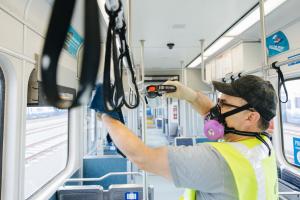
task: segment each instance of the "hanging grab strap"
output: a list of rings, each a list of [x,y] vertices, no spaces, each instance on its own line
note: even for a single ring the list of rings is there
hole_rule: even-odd
[[[278,68],[276,65],[277,61],[275,62],[273,62],[272,65],[271,65],[273,69],[275,69],[278,75],[278,86],[279,92],[278,96],[281,103],[287,103],[288,101],[288,93],[286,88],[285,81],[283,74],[279,66]],[[285,97],[285,101],[282,101],[281,96],[281,85],[283,86],[286,98]]]
[[[134,87],[135,88],[130,88],[129,101],[126,100],[124,91],[123,89],[124,102],[125,106],[131,109],[138,107],[140,100],[139,92],[138,87],[136,82],[136,78],[131,59],[130,54],[129,47],[127,43],[126,36],[126,25],[124,20],[123,23],[123,27],[117,31],[121,42],[120,54],[119,59],[120,68],[123,69],[124,65],[124,60],[127,62],[128,66],[129,73],[131,82]]]
[[[105,62],[104,66],[103,83],[104,104],[107,111],[118,111],[124,105],[130,109],[136,108],[139,104],[140,100],[138,88],[136,83],[136,79],[132,63],[130,56],[129,48],[126,39],[126,25],[124,19],[120,24],[120,13],[122,13],[122,5],[120,0],[119,3],[119,7],[114,10],[109,10],[105,4],[105,9],[109,17],[109,23],[107,32],[106,47]],[[130,88],[129,95],[129,101],[126,100],[126,96],[124,91],[123,82],[123,73],[124,61],[126,61],[128,65],[129,74],[131,78],[131,82],[135,89]],[[113,79],[111,79],[111,55],[112,53],[113,66],[113,70],[114,74]],[[120,44],[120,48],[118,52],[117,45],[117,39]],[[118,27],[121,25],[122,23],[122,27]]]
[[[56,0],[54,4],[43,50],[41,62],[42,82],[43,89],[49,104],[59,108],[69,108],[77,106],[88,101],[89,98],[95,85],[98,70],[100,55],[100,36],[99,17],[97,0],[91,0],[85,1],[85,35],[83,59],[81,65],[81,73],[79,90],[76,97],[73,101],[68,101],[60,97],[57,85],[57,67],[60,54],[63,47],[70,24],[76,0]]]

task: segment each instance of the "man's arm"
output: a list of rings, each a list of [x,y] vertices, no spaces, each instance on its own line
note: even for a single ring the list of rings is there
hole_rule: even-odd
[[[172,179],[170,172],[168,158],[168,151],[167,147],[156,148],[152,148],[148,147],[133,133],[125,126],[121,123],[105,114],[103,114],[102,117],[103,122],[107,128],[110,135],[116,145],[128,158],[131,161],[135,164],[141,169],[164,177],[170,180]]]
[[[196,96],[194,100],[190,102],[188,101],[198,113],[202,115],[206,115],[210,110],[213,106],[213,102],[205,95],[201,92],[196,92]]]
[[[186,101],[190,103],[197,112],[202,115],[206,115],[213,106],[213,102],[204,94],[200,91],[197,92],[190,88],[177,81],[168,81],[163,84],[165,85],[172,85],[177,87],[176,91],[171,93],[166,93],[165,96],[168,97],[186,100]]]

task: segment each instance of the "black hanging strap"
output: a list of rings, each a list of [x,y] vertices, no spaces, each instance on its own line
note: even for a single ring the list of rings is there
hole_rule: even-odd
[[[107,111],[116,111],[123,106],[121,99],[120,101],[120,96],[118,92],[118,88],[120,88],[118,81],[121,81],[119,80],[115,80],[120,77],[119,75],[117,51],[116,42],[116,34],[115,30],[116,22],[116,18],[118,15],[118,13],[121,9],[121,4],[119,4],[119,8],[115,11],[112,11],[108,10],[106,6],[105,7],[106,11],[109,16],[109,21],[107,33],[106,44],[105,62],[104,65],[103,84],[104,106]],[[112,84],[111,77],[111,53],[113,53],[113,66],[115,79],[113,83]]]
[[[122,9],[122,5],[119,1],[119,8],[115,11],[111,11],[105,6],[106,11],[109,16],[109,23],[107,32],[106,49],[104,69],[103,79],[103,83],[104,91],[103,89],[105,108],[108,111],[118,111],[124,105],[131,109],[136,108],[139,104],[140,100],[138,88],[136,83],[136,79],[132,63],[130,56],[129,48],[126,39],[126,25],[123,20],[123,27],[118,28],[116,24],[116,20],[118,16]],[[129,101],[126,100],[126,96],[124,91],[123,82],[123,70],[124,60],[126,60],[128,64],[128,67],[131,78],[132,85],[134,85],[134,91],[130,88],[129,95]],[[111,56],[112,58],[113,62],[114,80],[111,79]],[[121,44],[119,51],[117,48],[117,39]]]
[[[279,66],[278,68],[276,65],[279,62],[273,62],[275,63],[271,63],[273,64],[271,65],[273,69],[275,69],[278,75],[278,86],[279,92],[278,96],[281,103],[287,103],[288,101],[288,93],[286,88],[285,81],[283,74]],[[286,98],[285,101],[282,101],[281,96],[281,85],[283,86]]]
[[[129,101],[126,100],[124,91],[123,89],[124,102],[125,106],[131,109],[138,107],[140,100],[140,98],[138,88],[136,81],[136,78],[135,73],[133,69],[133,66],[130,55],[129,47],[127,43],[126,36],[126,25],[124,20],[123,23],[123,27],[117,31],[120,39],[121,46],[120,51],[119,62],[120,68],[124,69],[123,68],[123,64],[124,64],[123,60],[126,60],[128,65],[128,69],[130,74],[131,82],[132,83],[134,87],[134,91],[133,92],[130,88]]]
[[[55,0],[45,41],[41,62],[42,82],[43,90],[49,103],[54,106],[60,108],[70,108],[79,105],[90,96],[93,88],[94,88],[98,70],[100,53],[100,36],[99,17],[97,0],[93,0],[85,1],[85,41],[82,65],[81,69],[80,84],[77,96],[73,101],[68,101],[61,98],[57,86],[57,69],[59,57],[64,44],[67,33],[70,26],[72,16],[76,0]]]

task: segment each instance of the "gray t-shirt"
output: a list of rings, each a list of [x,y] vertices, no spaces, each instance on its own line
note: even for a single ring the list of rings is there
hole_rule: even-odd
[[[238,195],[236,186],[233,175],[227,163],[220,153],[210,145],[206,143],[202,143],[195,146],[191,146],[185,147],[186,146],[172,147],[173,146],[168,147],[168,156],[171,173],[174,183],[177,187],[184,188],[188,188],[197,190],[197,200],[233,200],[238,199]]]

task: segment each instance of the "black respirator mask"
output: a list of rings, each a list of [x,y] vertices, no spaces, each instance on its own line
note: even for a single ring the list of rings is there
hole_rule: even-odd
[[[208,115],[206,116],[204,126],[204,133],[208,139],[213,140],[217,140],[223,138],[225,134],[231,133],[239,135],[246,136],[255,137],[263,143],[265,144],[269,151],[269,157],[271,154],[271,149],[268,144],[262,137],[262,135],[266,136],[270,138],[269,134],[265,132],[253,132],[241,131],[237,130],[234,128],[228,127],[225,118],[245,110],[249,110],[253,107],[249,104],[243,105],[245,106],[238,107],[231,105],[227,104],[230,106],[236,107],[236,108],[230,111],[223,113],[221,113],[220,101],[217,105],[212,108],[211,109]]]

